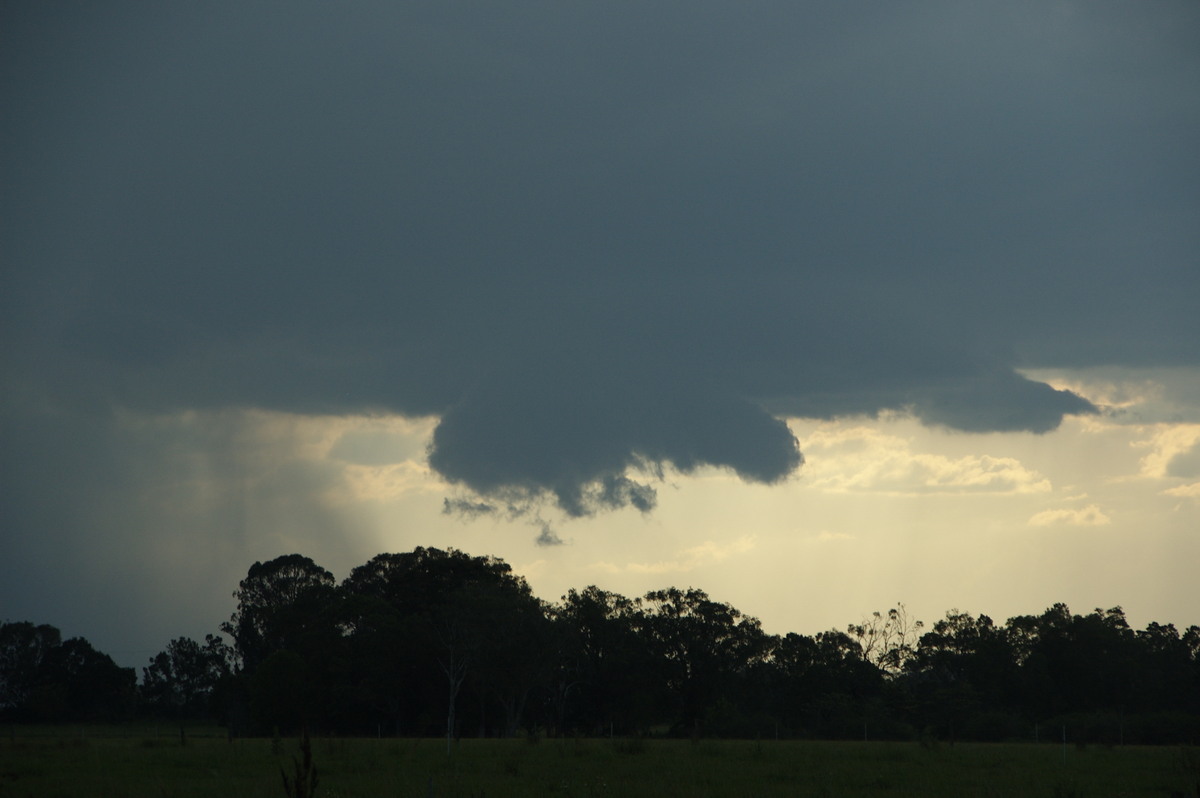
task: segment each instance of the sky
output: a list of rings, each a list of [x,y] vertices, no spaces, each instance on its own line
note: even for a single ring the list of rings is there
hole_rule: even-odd
[[[213,633],[234,609],[233,591],[252,563],[299,551],[341,578],[376,554],[428,545],[502,557],[547,601],[592,584],[633,597],[665,586],[698,587],[781,633],[840,629],[900,603],[929,625],[954,608],[1003,620],[1065,601],[1076,613],[1123,605],[1132,624],[1200,622],[1200,17],[1193,0],[1005,2],[353,2],[13,2],[0,8],[0,620],[47,622],[138,668],[175,637]]]

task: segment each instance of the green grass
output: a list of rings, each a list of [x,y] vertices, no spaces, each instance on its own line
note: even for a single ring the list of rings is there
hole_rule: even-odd
[[[690,741],[656,740],[634,743],[605,740],[463,740],[448,758],[444,740],[317,739],[311,744],[320,779],[317,795],[327,798],[397,797],[402,798],[562,798],[678,796],[701,798],[765,798],[777,796],[1007,797],[1084,798],[1115,796],[1168,797],[1175,790],[1194,797],[1200,780],[1200,757],[1196,749],[1134,747],[1066,749],[1057,746],[964,744],[926,748],[913,743]],[[21,729],[0,736],[0,797],[101,798],[283,797],[280,766],[292,771],[291,757],[298,754],[297,740],[229,740],[192,731],[185,745],[166,731],[119,738],[76,729],[31,734]]]

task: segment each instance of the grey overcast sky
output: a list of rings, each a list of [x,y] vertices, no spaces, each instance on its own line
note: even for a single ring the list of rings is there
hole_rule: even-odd
[[[1200,3],[1044,1],[991,3],[439,2],[5,2],[0,8],[0,358],[0,618],[53,623],[139,666],[175,635],[211,632],[232,610],[230,594],[251,562],[299,550],[342,576],[378,551],[450,545],[506,557],[546,600],[591,582],[630,593],[691,582],[781,631],[813,633],[906,600],[931,620],[953,606],[1003,617],[1058,601],[1125,603],[1135,621],[1200,622],[1200,593],[1180,565],[1200,551]],[[861,561],[905,560],[862,580]]]

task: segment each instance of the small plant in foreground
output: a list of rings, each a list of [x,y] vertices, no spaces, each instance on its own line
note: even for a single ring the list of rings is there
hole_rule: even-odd
[[[282,767],[280,771],[285,792],[288,798],[312,798],[315,794],[318,782],[317,769],[312,760],[310,740],[307,729],[305,729],[300,744],[302,759],[298,761],[293,757],[295,776],[291,781]]]

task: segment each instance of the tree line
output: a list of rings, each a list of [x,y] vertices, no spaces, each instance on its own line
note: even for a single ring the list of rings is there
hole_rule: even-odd
[[[1200,741],[1200,628],[1151,623],[1143,630],[1131,629],[1120,606],[1079,616],[1062,604],[997,625],[991,618],[952,610],[928,629],[899,605],[846,628],[811,635],[767,635],[757,620],[697,589],[666,588],[635,599],[590,586],[548,603],[534,596],[526,581],[501,559],[419,546],[411,552],[377,555],[338,584],[330,572],[298,553],[252,564],[237,590],[234,615],[202,642],[180,637],[151,659],[138,679],[79,637],[64,641],[55,627],[19,622],[0,625],[0,715],[10,721],[38,721],[214,718],[236,735],[287,733],[304,727],[328,733],[414,736],[613,735],[974,740],[1057,739],[1062,726],[1078,741],[1141,743]]]

